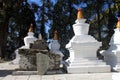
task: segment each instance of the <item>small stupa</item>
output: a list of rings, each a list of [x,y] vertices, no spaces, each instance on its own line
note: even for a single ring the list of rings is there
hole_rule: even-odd
[[[114,71],[120,71],[120,18],[118,18],[118,23],[117,21],[116,29],[114,29],[115,32],[111,38],[110,43],[109,42],[110,48],[109,46],[108,50],[103,50],[99,52],[104,56],[104,60],[107,64],[111,66],[111,70]]]
[[[97,53],[97,51],[101,45],[101,42],[99,42],[93,37],[89,35],[88,34],[89,28],[89,24],[84,22],[87,20],[83,18],[82,10],[80,9],[78,9],[77,20],[76,20],[74,25],[73,23],[73,28],[75,35],[73,37],[66,46],[66,47],[69,51],[70,52],[70,56],[67,61],[69,65],[67,68],[69,74],[70,73],[87,73],[102,72],[110,72],[110,67],[100,60],[98,60],[96,55]]]
[[[26,47],[27,46],[29,48],[30,48],[30,44],[33,43],[34,43],[34,41],[38,40],[36,39],[38,38],[34,37],[33,26],[33,24],[30,24],[30,26],[28,34],[24,39],[24,43]]]
[[[52,41],[50,42],[49,46],[50,52],[56,54],[60,55],[60,60],[62,64],[62,58],[64,57],[63,53],[58,49],[60,49],[60,45],[58,41],[58,34],[57,36],[58,32],[56,30],[54,33],[54,37]]]
[[[19,53],[18,55],[19,49],[29,49],[30,47],[30,43],[32,43],[38,39],[34,37],[33,28],[33,24],[30,24],[29,32],[28,33],[28,37],[27,35],[24,39],[24,44],[26,44],[21,47],[15,50],[15,52],[16,58],[12,61],[9,63],[15,65],[19,65],[20,57]]]

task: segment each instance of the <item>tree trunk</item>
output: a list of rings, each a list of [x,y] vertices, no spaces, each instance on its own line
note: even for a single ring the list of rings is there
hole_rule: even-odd
[[[3,58],[5,57],[6,51],[6,46],[7,48],[6,44],[7,42],[8,28],[9,20],[10,16],[8,12],[8,10],[9,10],[11,9],[6,9],[5,13],[6,11],[4,21],[1,23],[0,28],[0,57]]]
[[[6,48],[7,38],[8,26],[8,21],[6,21],[3,23],[4,24],[0,26],[0,38],[1,36],[0,41],[0,57],[3,58],[5,57],[6,52]]]
[[[100,20],[100,10],[99,12],[100,8],[99,2],[101,1],[97,1],[97,11],[96,9],[97,13],[98,18],[97,16],[98,19],[97,21],[98,27],[98,40],[101,41],[101,33]]]
[[[45,1],[43,0],[42,11],[42,18],[41,23],[41,27],[40,31],[43,39],[46,40],[45,27],[44,23],[45,23],[44,13],[45,13],[44,9],[45,5]]]

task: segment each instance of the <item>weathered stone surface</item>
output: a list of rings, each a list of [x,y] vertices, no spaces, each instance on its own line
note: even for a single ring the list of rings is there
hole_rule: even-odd
[[[35,55],[35,54],[40,52],[44,54],[48,54],[48,50],[44,50],[34,49],[19,49],[19,54],[22,55],[26,55],[24,56],[31,54],[31,55]]]
[[[43,50],[47,49],[47,46],[45,42],[43,41],[45,40],[37,40],[34,42],[35,43],[30,46],[31,49],[36,49]]]
[[[14,51],[14,52],[16,56],[16,58],[12,61],[9,63],[12,65],[19,65],[20,56],[19,52],[18,54],[19,49],[29,49],[28,46],[23,46],[19,48]]]
[[[21,49],[19,50],[20,58],[19,65],[20,69],[25,70],[37,70],[36,63],[36,55],[37,53],[48,54],[48,51],[46,50],[32,49]]]
[[[37,70],[39,75],[41,75],[45,74],[45,73],[49,67],[49,63],[50,59],[49,56],[41,53],[39,53],[35,56],[37,56]]]
[[[19,49],[19,52],[17,52],[21,55],[20,56],[19,66],[21,70],[37,70],[37,63],[42,63],[45,61],[41,62],[41,60],[38,61],[40,62],[36,61],[36,58],[40,59],[41,57],[41,59],[45,57],[43,56],[44,54],[48,57],[49,57],[49,61],[48,59],[49,65],[49,70],[58,69],[60,68],[60,64],[61,56],[58,54],[53,53],[48,51],[47,48],[47,47],[44,41],[42,40],[38,40],[33,43],[35,44],[32,44],[30,49]],[[39,55],[38,57],[35,56],[39,53],[43,54],[43,55]],[[39,65],[40,67],[40,64]]]
[[[50,56],[49,68],[50,70],[55,69],[59,69],[60,67],[60,62],[61,58],[60,60],[61,56],[58,54],[50,53],[49,58]]]

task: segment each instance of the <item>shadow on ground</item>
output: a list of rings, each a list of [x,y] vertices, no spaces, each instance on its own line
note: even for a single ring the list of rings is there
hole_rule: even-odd
[[[0,70],[0,77],[4,77],[8,75],[13,74],[11,73],[15,70]]]

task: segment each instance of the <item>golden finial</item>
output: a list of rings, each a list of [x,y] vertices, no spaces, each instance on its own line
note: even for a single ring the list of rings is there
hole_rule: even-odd
[[[120,29],[120,18],[118,18],[117,26],[116,27]]]
[[[33,32],[33,24],[30,24],[29,32]]]
[[[57,30],[56,32],[55,30],[54,35],[54,40],[58,40]]]
[[[77,19],[82,19],[83,18],[82,9],[78,8]]]

